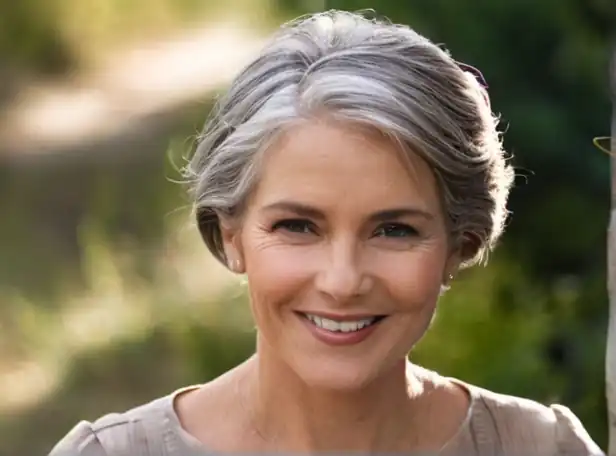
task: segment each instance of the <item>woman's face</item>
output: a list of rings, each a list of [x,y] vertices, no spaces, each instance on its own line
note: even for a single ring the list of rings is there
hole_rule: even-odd
[[[226,252],[232,262],[240,260],[249,284],[252,311],[259,331],[260,347],[288,367],[308,385],[346,390],[360,388],[399,364],[423,335],[430,324],[443,281],[457,265],[456,257],[451,254],[436,181],[427,164],[416,157],[405,164],[394,145],[383,138],[333,123],[314,122],[300,125],[289,131],[266,152],[260,182],[251,196],[239,228],[223,228]]]

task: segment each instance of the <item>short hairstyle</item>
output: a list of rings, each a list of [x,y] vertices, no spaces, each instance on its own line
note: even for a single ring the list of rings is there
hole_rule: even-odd
[[[194,155],[185,170],[191,189],[199,230],[207,246],[216,258],[226,265],[220,227],[220,217],[240,217],[248,197],[259,178],[259,158],[276,137],[292,124],[324,113],[333,118],[378,130],[401,146],[403,151],[419,155],[430,167],[438,182],[451,238],[460,246],[464,255],[462,266],[484,262],[501,234],[507,217],[506,203],[514,175],[497,130],[498,119],[493,115],[485,89],[474,75],[454,60],[448,52],[408,27],[379,19],[369,19],[362,14],[334,10],[302,17],[282,26],[257,57],[238,74],[224,95],[219,98],[198,141]]]

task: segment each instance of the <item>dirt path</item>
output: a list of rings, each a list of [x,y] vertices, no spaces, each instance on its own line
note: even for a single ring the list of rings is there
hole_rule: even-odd
[[[32,158],[28,156],[73,149],[81,142],[91,142],[115,136],[146,119],[161,119],[158,114],[175,111],[182,106],[200,99],[225,84],[262,45],[263,39],[259,34],[240,25],[227,22],[205,27],[163,42],[149,43],[110,58],[96,70],[73,78],[62,86],[41,85],[24,91],[13,105],[0,117],[0,157],[13,161]]]

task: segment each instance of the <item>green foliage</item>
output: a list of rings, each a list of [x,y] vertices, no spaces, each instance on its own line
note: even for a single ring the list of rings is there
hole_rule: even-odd
[[[31,65],[40,72],[53,74],[67,70],[74,58],[71,50],[59,34],[54,19],[56,15],[56,9],[53,2],[42,2],[35,0],[25,0],[17,2],[4,1],[1,6],[0,23],[0,54],[4,59],[8,58],[9,62],[3,61],[3,65],[11,64],[21,66]]]
[[[489,268],[467,274],[453,285],[452,289],[442,300],[433,326],[412,357],[420,363],[447,374],[459,377],[467,381],[481,385],[497,384],[507,389],[509,393],[544,398],[555,392],[549,383],[529,385],[525,378],[546,378],[547,368],[540,349],[550,335],[551,316],[545,313],[542,301],[545,297],[538,291],[522,269],[510,260],[496,257]]]

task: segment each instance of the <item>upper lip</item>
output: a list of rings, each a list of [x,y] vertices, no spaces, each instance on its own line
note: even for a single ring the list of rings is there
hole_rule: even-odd
[[[370,314],[366,313],[358,314],[337,314],[329,312],[313,311],[296,311],[303,314],[308,314],[332,320],[339,321],[357,321],[366,319],[370,319],[385,316],[382,314]]]

